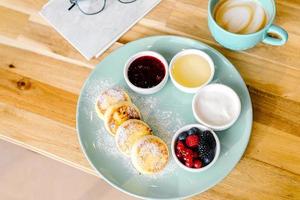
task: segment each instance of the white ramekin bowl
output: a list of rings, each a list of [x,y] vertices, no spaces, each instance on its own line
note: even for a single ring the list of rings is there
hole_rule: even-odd
[[[176,87],[180,90],[186,93],[195,93],[201,88],[209,83],[213,79],[215,71],[215,69],[213,61],[209,55],[203,51],[196,49],[185,49],[187,50],[183,50],[175,55],[172,59],[169,65],[169,73],[172,81],[175,86]],[[189,55],[192,54],[200,56],[206,60],[209,64],[211,70],[211,74],[209,78],[206,82],[201,85],[197,87],[188,87],[184,86],[177,82],[175,78],[174,79],[172,71],[173,69],[173,65],[176,59],[182,56]]]
[[[241,104],[239,96],[236,93],[233,89],[227,86],[222,84],[214,83],[215,84],[210,84],[203,87],[195,94],[192,102],[192,106],[193,114],[196,120],[200,123],[216,131],[221,131],[229,128],[230,127],[235,123],[239,116],[241,111]],[[228,94],[226,95],[230,95],[232,99],[229,103],[230,103],[233,109],[235,109],[234,115],[230,121],[224,124],[218,125],[213,124],[204,119],[206,118],[202,116],[201,115],[198,110],[199,110],[197,103],[199,101],[203,100],[205,97],[205,92],[212,92],[212,94],[216,94],[217,89],[218,90],[223,92]],[[203,108],[202,113],[205,113],[209,114],[211,112],[204,110],[208,108]]]
[[[204,126],[200,124],[189,124],[179,129],[174,135],[172,139],[171,146],[171,151],[175,161],[179,166],[185,170],[192,172],[202,172],[208,169],[214,165],[218,158],[220,153],[220,142],[218,137],[214,131],[209,128]],[[180,161],[177,157],[175,151],[176,140],[181,133],[190,129],[192,128],[195,127],[201,130],[202,131],[209,130],[212,134],[213,135],[216,142],[215,156],[211,163],[210,162],[207,166],[200,168],[190,168],[186,166],[182,163]]]
[[[152,51],[144,51],[137,53],[130,57],[126,63],[125,64],[123,73],[124,77],[125,80],[128,86],[134,91],[140,94],[146,95],[155,93],[159,91],[164,87],[167,82],[168,78],[168,64],[165,58],[160,54],[156,52]],[[128,69],[132,62],[138,58],[142,57],[144,56],[151,56],[161,61],[165,69],[165,75],[162,81],[157,85],[153,87],[149,88],[144,88],[138,87],[132,84],[129,79],[128,76]]]

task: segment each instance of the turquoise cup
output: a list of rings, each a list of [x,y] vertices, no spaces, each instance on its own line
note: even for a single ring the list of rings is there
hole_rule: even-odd
[[[208,23],[209,29],[212,35],[217,42],[226,48],[233,50],[245,50],[253,47],[257,44],[261,42],[271,45],[278,46],[284,45],[288,39],[288,33],[282,28],[273,24],[274,19],[276,14],[276,9],[274,0],[258,0],[261,4],[267,13],[269,21],[264,28],[254,33],[248,34],[238,34],[230,32],[224,29],[217,24],[213,16],[214,9],[219,0],[209,0],[208,7]],[[272,35],[276,35],[278,37],[272,37]]]

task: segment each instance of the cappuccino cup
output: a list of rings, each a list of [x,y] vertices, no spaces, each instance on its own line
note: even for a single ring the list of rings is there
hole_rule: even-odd
[[[253,47],[259,43],[262,42],[266,44],[278,46],[284,45],[288,39],[288,33],[282,28],[273,24],[274,19],[276,14],[276,10],[274,0],[209,0],[208,7],[208,23],[209,29],[212,35],[217,42],[226,48],[233,50],[245,50]]]

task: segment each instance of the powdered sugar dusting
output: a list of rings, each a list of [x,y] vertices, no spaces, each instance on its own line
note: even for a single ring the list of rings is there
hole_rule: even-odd
[[[152,154],[154,156],[161,156],[162,154],[158,146],[152,143],[143,143],[145,144],[141,145],[142,147],[140,152],[140,156],[142,157],[148,154]]]
[[[103,80],[97,80],[96,83],[90,84],[88,88],[86,88],[87,92],[83,94],[82,98],[85,98],[87,107],[84,110],[86,116],[90,116],[86,119],[96,123],[97,129],[97,136],[94,145],[99,149],[109,155],[113,159],[117,159],[120,164],[128,173],[137,178],[141,178],[143,182],[149,180],[161,178],[171,173],[176,173],[177,166],[171,154],[170,146],[173,134],[181,127],[186,124],[184,118],[177,113],[167,109],[162,109],[159,98],[154,96],[143,96],[133,92],[127,87],[120,87],[117,82],[110,79]],[[153,130],[153,134],[161,138],[168,146],[170,155],[169,156],[169,161],[166,167],[161,172],[154,175],[143,175],[139,174],[132,164],[129,158],[120,153],[115,143],[115,139],[105,130],[102,120],[98,118],[95,109],[95,103],[100,93],[104,90],[113,87],[123,88],[129,95],[132,101],[140,111],[142,115],[142,119]]]
[[[87,116],[91,117],[90,118],[90,120],[96,120],[97,118],[97,116],[95,114],[95,105],[96,101],[100,94],[100,93],[106,89],[113,87],[115,84],[112,79],[107,79],[103,80],[99,80],[95,81],[95,84],[89,84],[86,89],[85,93],[83,93],[82,97],[83,101],[87,102],[85,105],[84,112],[86,112]]]
[[[131,151],[132,142],[142,136],[151,134],[152,132],[149,126],[140,120],[139,120],[132,119],[125,122],[120,126],[119,127],[117,131],[116,136],[117,143],[124,153],[128,155]]]
[[[137,144],[136,148],[132,151],[137,154],[135,158],[138,165],[147,170],[154,171],[161,171],[162,168],[167,164],[168,158],[167,150],[165,146],[165,144],[163,144],[153,136],[147,136],[149,137],[145,137]],[[148,160],[151,160],[151,164],[149,166]]]
[[[126,130],[123,126],[120,126],[118,129],[118,135],[119,135],[118,139],[119,143],[124,144],[128,137],[128,133],[127,135]],[[130,129],[131,129],[131,126],[128,126],[125,128]],[[131,131],[129,130],[128,130],[129,132]]]
[[[122,89],[118,88],[109,88],[109,89],[101,91],[101,93],[98,98],[98,105],[102,110],[106,110],[110,105],[123,101],[126,101],[126,97]]]

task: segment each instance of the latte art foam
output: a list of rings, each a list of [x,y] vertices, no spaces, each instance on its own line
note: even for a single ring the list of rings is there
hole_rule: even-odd
[[[243,34],[247,34],[256,32],[260,30],[267,24],[268,18],[266,13],[264,9],[260,4],[260,3],[254,0],[221,0],[216,6],[214,10],[214,17],[216,21],[221,27],[230,32],[234,33]]]

